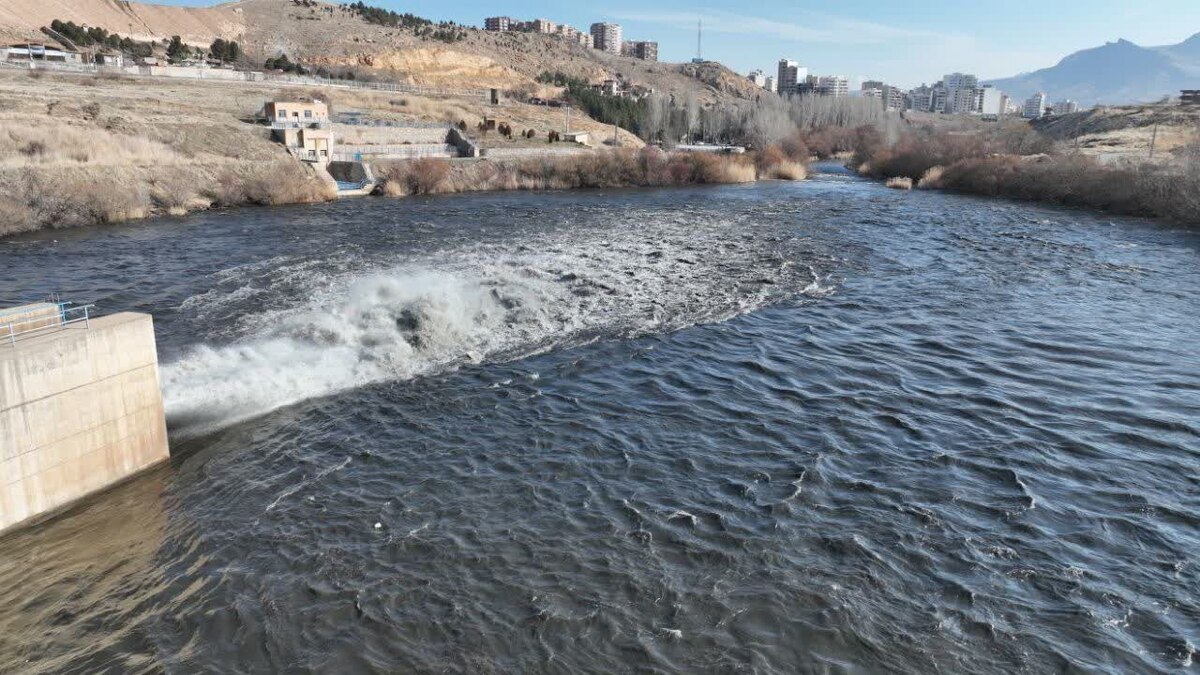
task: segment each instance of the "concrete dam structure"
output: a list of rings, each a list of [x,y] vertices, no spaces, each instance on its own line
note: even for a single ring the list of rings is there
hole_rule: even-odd
[[[31,522],[170,458],[152,318],[146,314],[122,313],[96,318],[89,316],[87,307],[72,307],[67,303],[43,303],[0,311],[0,532]]]

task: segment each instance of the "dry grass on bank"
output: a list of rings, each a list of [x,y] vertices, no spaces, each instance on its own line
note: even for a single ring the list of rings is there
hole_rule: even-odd
[[[945,167],[940,176],[922,182],[923,187],[935,187],[973,194],[1094,208],[1120,214],[1162,217],[1193,225],[1200,225],[1200,163],[1179,166],[1145,163],[1104,163],[1091,156],[1080,155],[1025,157],[998,155],[988,157],[965,159]]]
[[[861,131],[853,160],[860,173],[887,181],[889,188],[904,182],[922,189],[945,189],[986,196],[1001,197],[1099,209],[1115,213],[1166,218],[1189,224],[1200,224],[1200,146],[1195,147],[1183,160],[1172,164],[1141,162],[1103,162],[1094,157],[1078,153],[1064,153],[1059,146],[1028,128],[1009,125],[977,133],[940,132],[932,129],[912,130],[890,145],[878,134]]]
[[[885,186],[891,189],[904,190],[911,190],[913,187],[913,182],[911,178],[904,176],[906,177],[893,177],[886,180]]]
[[[377,163],[374,167],[375,175],[382,180],[381,192],[393,196],[508,190],[540,190],[661,186],[753,182],[757,174],[753,164],[742,158],[694,153],[667,154],[653,147],[640,150],[613,150],[567,156],[550,156],[513,162],[482,161],[467,163],[452,163],[447,160],[431,159]]]
[[[294,160],[265,163],[184,164],[146,167],[126,166],[95,167],[86,165],[0,169],[0,236],[47,228],[63,228],[115,223],[162,214],[181,215],[187,212],[211,207],[250,204],[272,205],[325,201],[335,196],[331,187]]]

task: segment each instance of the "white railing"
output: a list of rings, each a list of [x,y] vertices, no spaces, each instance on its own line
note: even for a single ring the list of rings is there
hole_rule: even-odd
[[[0,340],[14,347],[18,339],[61,329],[73,325],[82,324],[86,328],[90,328],[90,314],[95,305],[91,304],[75,306],[70,301],[39,305],[26,309],[0,313]],[[48,308],[52,306],[56,307],[56,311],[52,314]]]

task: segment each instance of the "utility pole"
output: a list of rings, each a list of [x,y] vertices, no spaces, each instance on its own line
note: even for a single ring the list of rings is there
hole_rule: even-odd
[[[613,147],[619,147],[618,126],[614,121],[613,126]]]
[[[1158,123],[1156,122],[1154,125],[1152,132],[1152,136],[1150,144],[1149,154],[1149,158],[1153,159],[1156,140]]]
[[[566,105],[565,108],[566,119],[565,128],[565,134],[571,134],[570,119],[571,105]]]

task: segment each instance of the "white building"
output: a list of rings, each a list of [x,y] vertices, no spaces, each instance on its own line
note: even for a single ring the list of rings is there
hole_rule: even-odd
[[[1069,99],[1065,99],[1053,104],[1053,113],[1056,115],[1069,114],[1078,112],[1080,108],[1078,102]]]
[[[591,24],[590,31],[594,48],[614,54],[620,54],[623,41],[622,37],[623,35],[622,28],[619,24],[603,22]]]
[[[773,92],[777,92],[776,79],[774,76],[767,76],[764,83],[763,88],[769,91]]]
[[[839,76],[822,76],[818,78],[816,88],[818,93],[825,96],[844,97],[849,95],[849,84],[847,78]]]
[[[945,75],[942,81],[946,94],[943,106],[937,110],[949,114],[968,114],[977,111],[978,88],[978,79],[975,75],[956,72]]]
[[[1046,111],[1046,94],[1042,92],[1038,92],[1027,99],[1024,106],[1023,117],[1027,119],[1037,119],[1042,117]]]
[[[980,98],[977,111],[986,118],[998,118],[1005,113],[1007,106],[1007,97],[1003,92],[991,85],[985,85],[979,89],[980,94]]]
[[[747,78],[754,84],[762,88],[765,88],[767,77],[761,69],[750,72]]]

